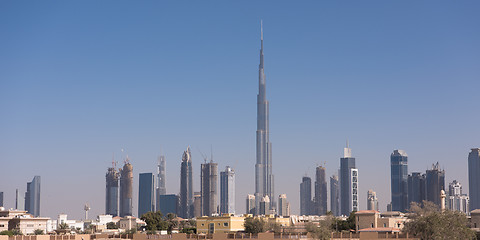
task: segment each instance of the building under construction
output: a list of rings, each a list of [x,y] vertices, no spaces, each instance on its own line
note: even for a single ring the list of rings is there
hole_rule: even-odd
[[[118,210],[119,188],[119,173],[115,168],[115,163],[113,162],[111,168],[108,168],[108,170],[106,174],[106,201],[105,214],[108,214],[114,216],[118,216]]]
[[[120,170],[120,217],[131,216],[132,216],[133,207],[132,203],[133,173],[133,168],[131,164],[129,163],[128,156],[127,159],[124,164],[123,169]]]

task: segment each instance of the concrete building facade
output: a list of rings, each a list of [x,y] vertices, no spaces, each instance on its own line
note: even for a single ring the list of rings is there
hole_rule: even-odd
[[[132,216],[133,212],[133,193],[132,195],[133,189],[133,166],[129,163],[128,156],[127,159],[122,169],[121,168],[120,177],[120,211],[119,213],[120,217],[131,216]]]
[[[218,164],[212,161],[208,163],[201,164],[201,198],[202,212],[202,216],[210,216],[217,213],[218,185]]]

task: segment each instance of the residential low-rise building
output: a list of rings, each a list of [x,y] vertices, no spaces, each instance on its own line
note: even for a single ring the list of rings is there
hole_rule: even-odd
[[[35,217],[32,215],[27,213],[27,211],[17,210],[7,210],[0,206],[0,231],[7,230],[11,231],[12,230],[18,230],[25,234],[32,234],[36,229],[42,230],[45,234],[47,231],[47,223],[50,218]]]
[[[228,214],[224,214],[220,216],[208,216],[198,217],[196,221],[197,232],[198,234],[221,233],[228,233],[240,231],[244,231],[244,225],[245,217],[241,216],[235,216]]]
[[[391,231],[396,231],[402,229],[407,219],[403,213],[396,211],[381,213],[375,210],[362,210],[364,211],[359,211],[355,213],[356,221],[356,231],[364,229],[377,229],[375,228],[391,229]]]

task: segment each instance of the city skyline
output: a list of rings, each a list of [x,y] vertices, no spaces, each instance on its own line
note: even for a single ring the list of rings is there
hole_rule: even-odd
[[[368,189],[375,189],[382,211],[391,198],[389,183],[390,153],[395,149],[403,149],[409,153],[409,169],[424,171],[434,162],[440,162],[442,169],[446,169],[445,183],[457,180],[462,183],[464,192],[468,193],[467,158],[470,148],[478,147],[478,135],[475,91],[478,87],[479,46],[480,36],[474,24],[478,19],[479,4],[441,2],[427,3],[385,3],[311,3],[291,4],[266,2],[252,10],[247,4],[221,3],[214,11],[199,4],[184,6],[156,3],[149,7],[136,5],[99,3],[95,9],[78,3],[59,3],[52,7],[46,4],[1,2],[0,18],[13,24],[0,26],[9,38],[2,39],[0,62],[0,109],[6,118],[0,119],[0,160],[3,167],[16,174],[0,175],[0,185],[6,207],[15,206],[15,188],[22,194],[28,181],[35,175],[42,176],[42,215],[53,217],[63,212],[81,219],[85,202],[91,203],[91,217],[105,211],[105,171],[110,165],[111,153],[124,148],[131,158],[135,177],[141,172],[156,172],[156,158],[163,153],[167,159],[166,193],[179,194],[179,174],[181,154],[188,144],[192,146],[193,179],[199,179],[201,157],[197,150],[215,146],[217,163],[221,169],[228,165],[235,169],[237,183],[236,202],[243,203],[248,192],[253,194],[255,154],[255,95],[258,88],[258,22],[263,18],[265,29],[265,68],[269,75],[270,125],[276,176],[292,175],[293,180],[277,177],[275,192],[288,194],[293,214],[299,211],[298,195],[300,179],[306,172],[313,178],[315,166],[326,161],[326,177],[336,173],[344,141],[348,137],[355,152],[360,178],[359,207],[364,208]],[[71,189],[82,193],[66,203],[58,201],[58,189]],[[133,213],[137,213],[138,178],[133,178]],[[138,16],[134,21],[126,21],[125,15]],[[237,204],[237,212],[243,212],[245,204]],[[197,191],[201,188],[197,181],[192,190]],[[91,13],[91,18],[85,20],[85,13]]]

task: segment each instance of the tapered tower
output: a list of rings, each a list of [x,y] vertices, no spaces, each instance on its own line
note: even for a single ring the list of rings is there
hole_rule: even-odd
[[[269,103],[266,97],[266,77],[264,71],[263,37],[263,27],[261,23],[261,46],[260,53],[259,76],[259,91],[257,97],[257,120],[256,143],[256,154],[255,177],[255,184],[256,214],[259,214],[260,205],[260,201],[264,196],[268,196],[272,201],[269,206],[271,210],[275,205],[274,198],[274,177],[272,171],[272,158],[271,154],[272,146],[269,140]]]

